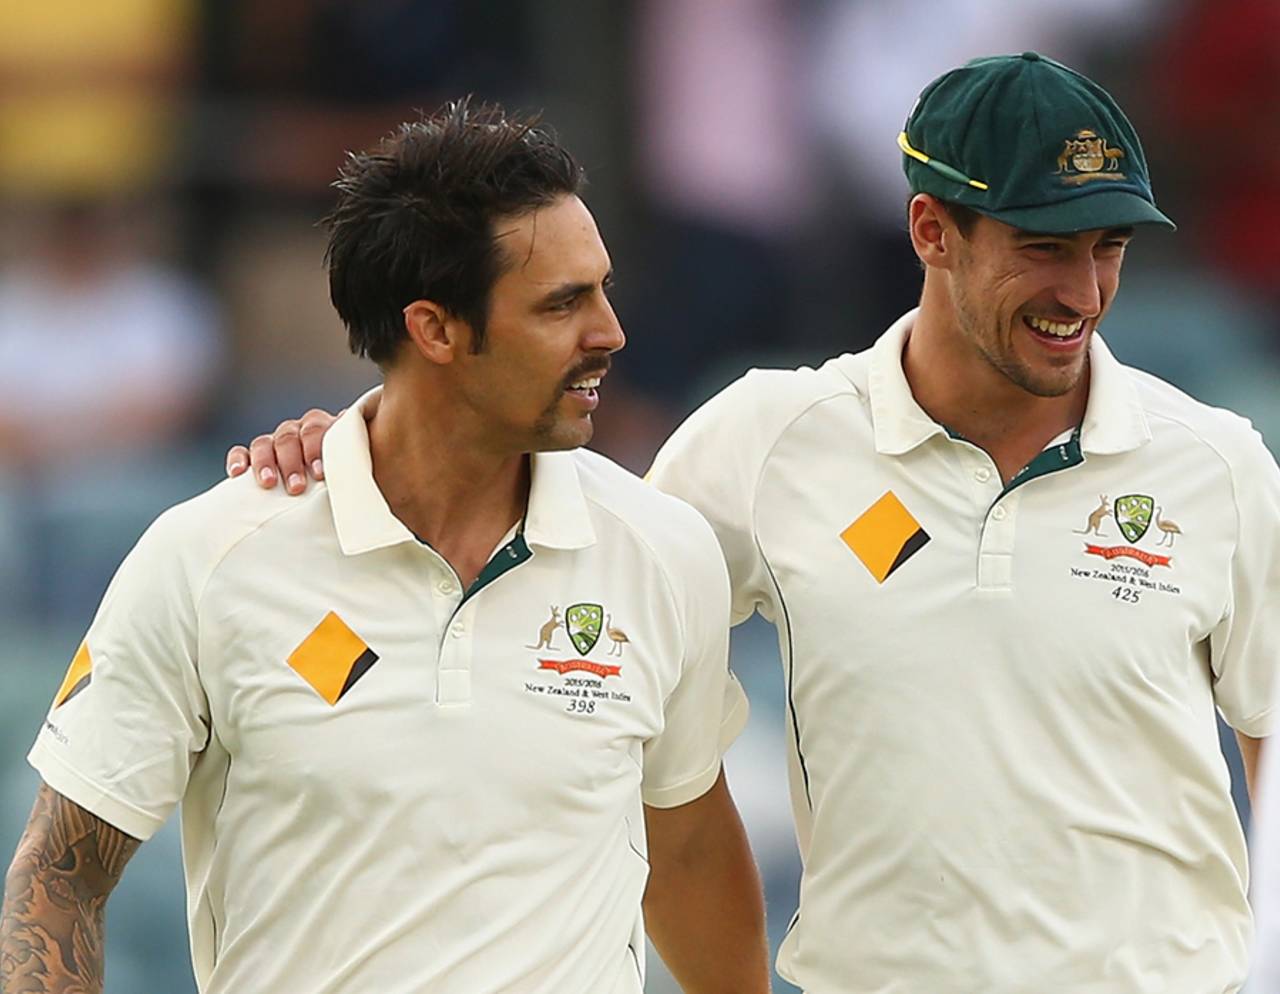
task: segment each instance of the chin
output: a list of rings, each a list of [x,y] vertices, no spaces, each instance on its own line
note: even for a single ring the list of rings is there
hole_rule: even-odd
[[[589,443],[594,433],[594,426],[590,418],[568,422],[564,422],[542,427],[537,431],[535,439],[535,451],[560,451],[576,449]]]
[[[1037,396],[1048,398],[1063,396],[1073,391],[1081,382],[1082,370],[1071,370],[1044,374],[1037,376],[1031,375],[1026,377],[1019,385],[1029,392]]]

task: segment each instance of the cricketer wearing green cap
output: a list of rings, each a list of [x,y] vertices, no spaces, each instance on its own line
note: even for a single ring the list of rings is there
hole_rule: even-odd
[[[1136,131],[1106,91],[1079,73],[1032,51],[1020,55],[977,59],[938,78],[923,91],[899,139],[911,188],[965,206],[1016,227],[1046,233],[1068,233],[1148,223],[1175,226],[1155,205],[1145,159]]]
[[[869,351],[835,357],[817,369],[752,370],[689,417],[657,455],[650,481],[695,506],[712,524],[731,572],[734,623],[758,612],[777,627],[784,666],[792,804],[804,867],[798,911],[779,954],[778,972],[810,994],[1231,994],[1244,982],[1251,929],[1245,849],[1217,739],[1216,712],[1238,731],[1248,767],[1272,728],[1280,634],[1280,471],[1251,426],[1113,358],[1096,331],[1116,294],[1127,248],[1139,226],[1170,224],[1155,206],[1143,154],[1132,126],[1104,90],[1064,66],[1030,53],[971,62],[926,87],[899,141],[912,191],[908,235],[925,272],[919,307],[895,322]],[[283,480],[320,455],[312,432],[275,450]],[[258,467],[272,462],[269,438],[253,451]]]

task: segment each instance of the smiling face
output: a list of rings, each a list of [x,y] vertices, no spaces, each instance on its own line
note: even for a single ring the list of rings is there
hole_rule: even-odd
[[[611,279],[611,262],[590,212],[577,196],[563,196],[546,207],[512,218],[499,218],[494,224],[495,237],[507,265],[492,288],[483,349],[456,356],[453,383],[460,403],[474,415],[496,450],[519,452],[575,448],[589,441],[593,432],[591,413],[598,404],[597,386],[610,365],[610,355],[625,345],[625,337],[606,295]]]
[[[949,283],[951,304],[959,334],[993,367],[1016,386],[1039,397],[1063,396],[1079,385],[1086,370],[1089,340],[1113,300],[1119,284],[1120,269],[1132,229],[1095,230],[1066,235],[1047,235],[1025,232],[982,215],[967,236],[959,240]]]

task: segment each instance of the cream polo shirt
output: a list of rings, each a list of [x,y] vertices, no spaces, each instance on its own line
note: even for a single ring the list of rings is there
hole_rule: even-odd
[[[911,395],[900,361],[915,312],[896,323],[869,352],[835,358],[817,370],[753,371],[693,414],[660,452],[650,478],[703,511],[715,528],[730,569],[735,623],[758,610],[778,628],[788,693],[793,804],[804,868],[798,915],[779,955],[781,974],[814,994],[1224,994],[1242,982],[1250,931],[1245,850],[1215,729],[1215,707],[1239,730],[1256,737],[1271,731],[1280,633],[1280,471],[1245,420],[1199,404],[1156,378],[1120,365],[1096,337],[1091,350],[1091,394],[1081,431],[1063,435],[1006,488],[988,455],[930,420]]]
[[[261,490],[248,478],[228,481],[160,516],[114,578],[29,758],[49,786],[135,837],[148,838],[180,802],[195,974],[202,994],[637,994],[643,986],[642,894],[648,871],[642,803],[664,808],[692,801],[714,785],[725,745],[745,721],[745,701],[727,669],[728,582],[715,537],[700,515],[590,451],[536,454],[526,521],[502,543],[465,597],[452,568],[391,514],[373,480],[363,413],[353,407],[324,439],[327,480],[299,499]]]

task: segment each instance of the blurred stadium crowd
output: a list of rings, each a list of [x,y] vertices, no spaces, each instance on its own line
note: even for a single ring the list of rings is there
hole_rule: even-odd
[[[750,365],[797,365],[868,345],[918,294],[920,276],[903,228],[906,188],[894,139],[919,89],[941,71],[979,54],[1036,49],[1086,71],[1114,92],[1143,135],[1159,201],[1181,231],[1141,236],[1130,251],[1122,293],[1102,332],[1120,357],[1247,415],[1280,449],[1280,114],[1280,6],[1272,0],[812,0],[272,0],[114,0],[109,4],[1,2],[0,45],[0,645],[0,853],[13,852],[35,781],[21,758],[112,570],[156,512],[220,479],[224,449],[312,406],[341,407],[377,375],[351,357],[326,295],[321,218],[343,150],[366,146],[419,109],[468,93],[545,114],[590,171],[589,199],[616,264],[616,305],[630,339],[604,394],[595,446],[639,472],[683,414]],[[783,783],[781,681],[770,631],[750,624],[737,634],[735,662],[756,708],[751,729],[730,755],[730,775],[763,863],[775,941],[794,908],[796,864]],[[169,829],[136,860],[112,905],[108,992],[190,992],[175,834]]]

